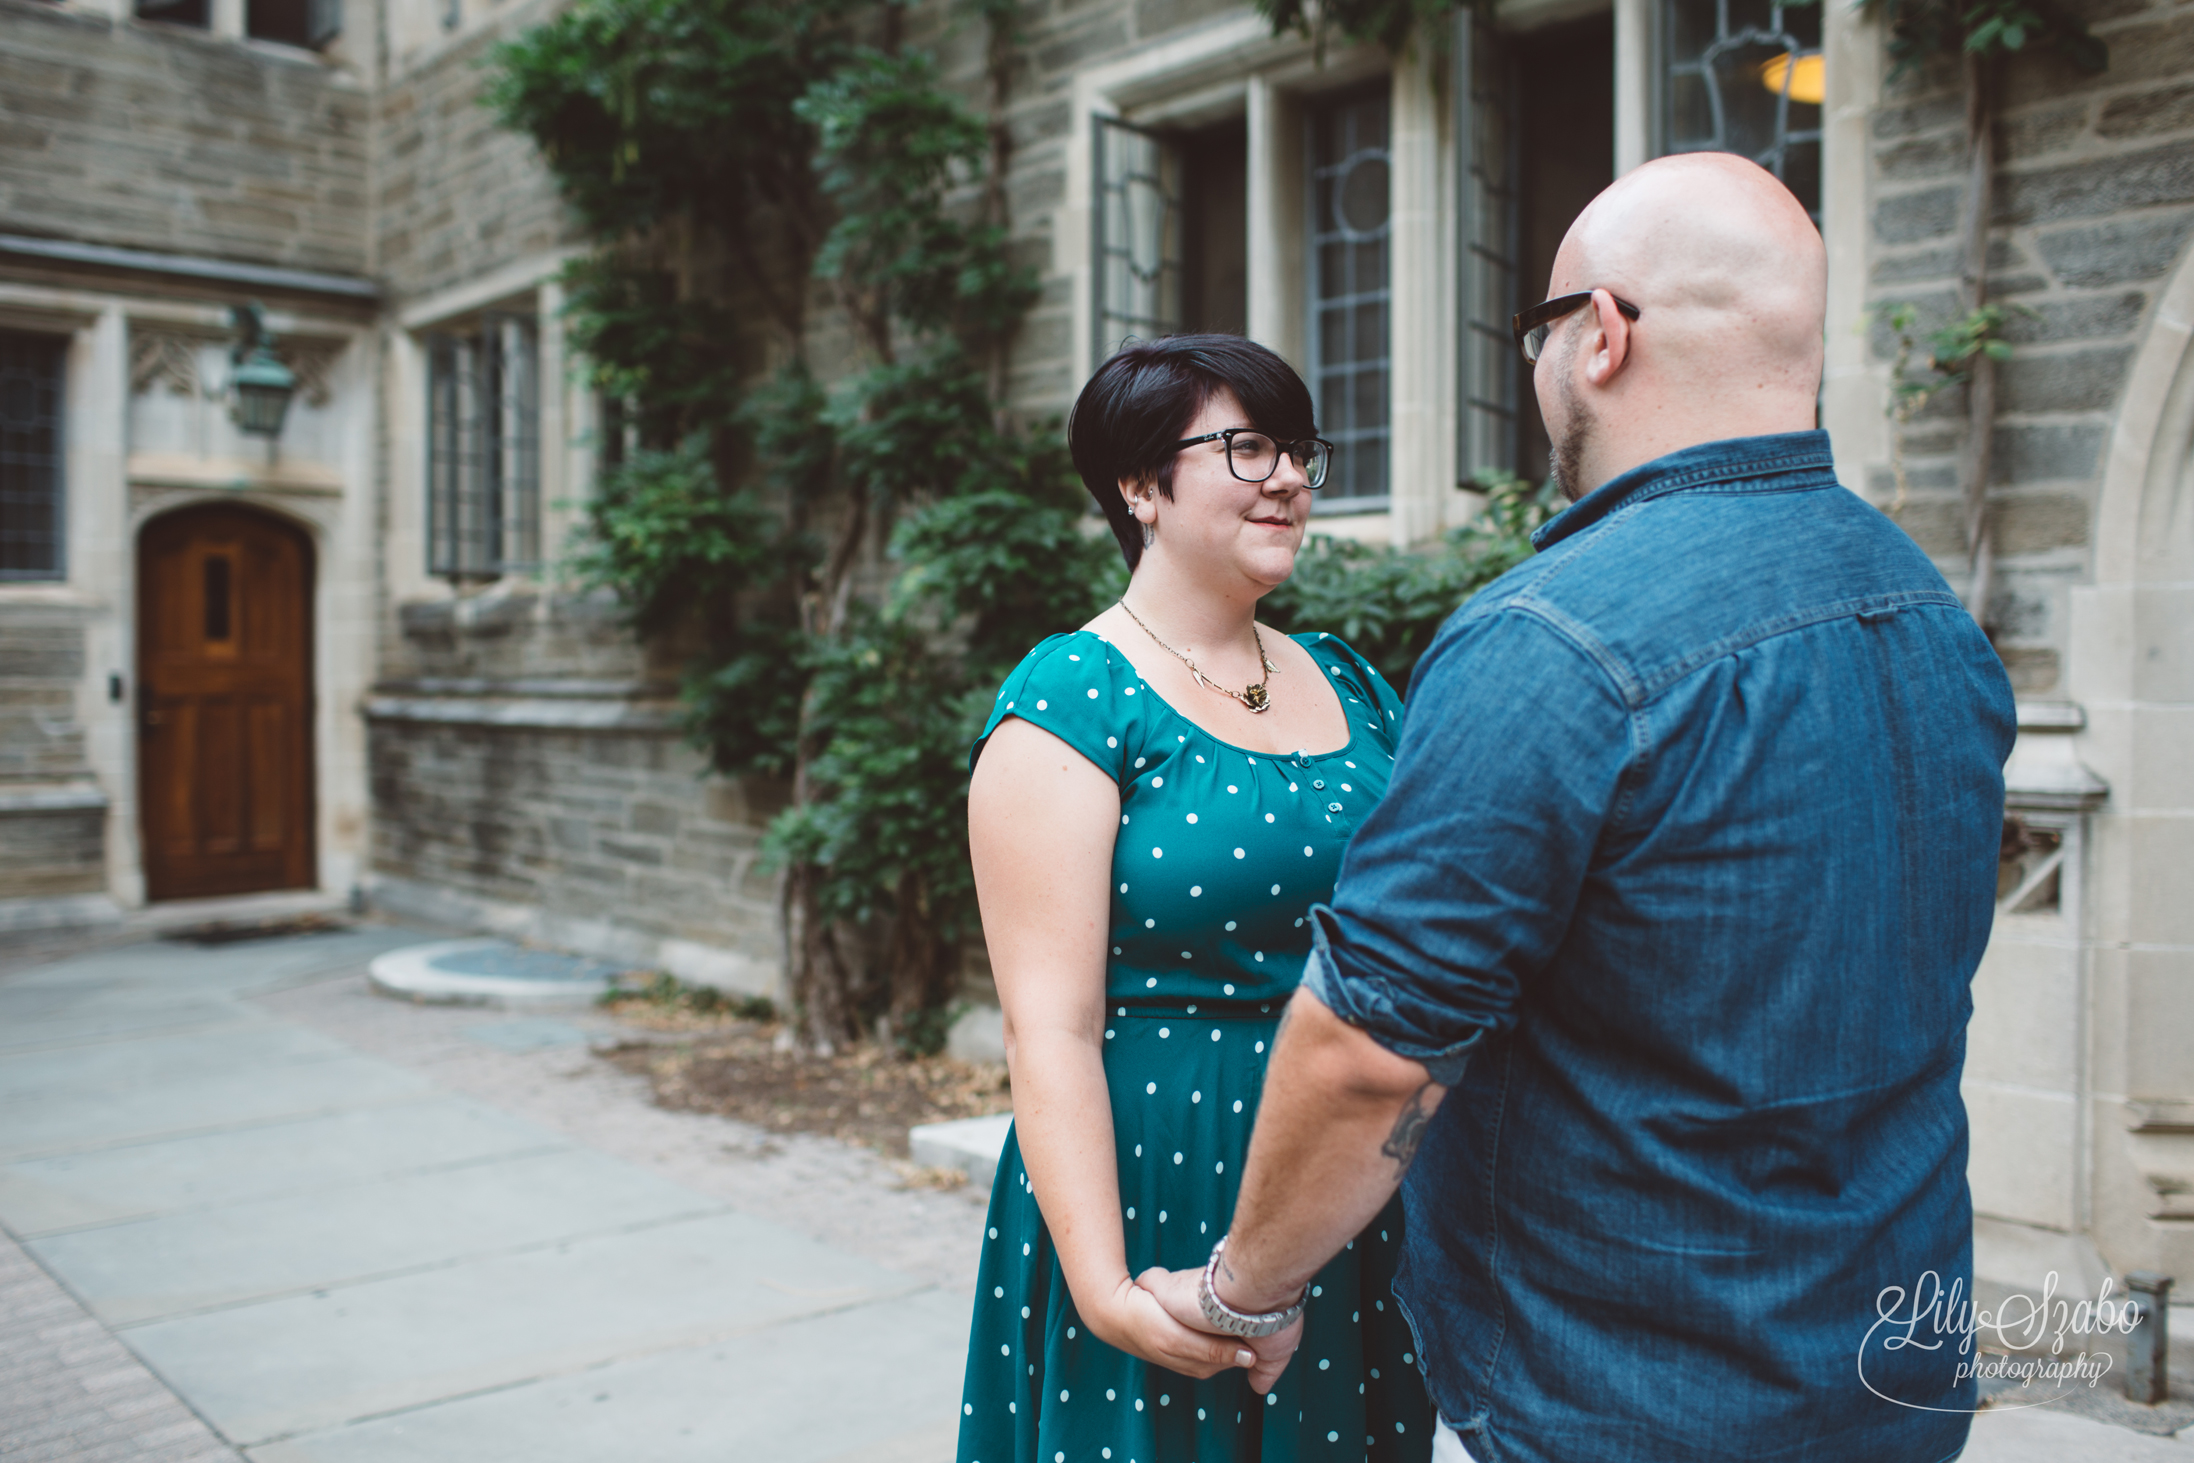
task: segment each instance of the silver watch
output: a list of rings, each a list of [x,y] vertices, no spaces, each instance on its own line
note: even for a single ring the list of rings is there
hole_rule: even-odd
[[[1279,1311],[1257,1314],[1242,1313],[1228,1306],[1216,1293],[1215,1278],[1227,1237],[1223,1236],[1213,1249],[1201,1274],[1197,1294],[1199,1309],[1207,1324],[1216,1332],[1244,1339],[1262,1338],[1277,1333],[1295,1322],[1303,1312],[1307,1290],[1291,1305]]]

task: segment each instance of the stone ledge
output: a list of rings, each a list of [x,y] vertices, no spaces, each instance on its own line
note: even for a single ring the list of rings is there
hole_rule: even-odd
[[[569,731],[614,732],[672,735],[681,731],[683,715],[675,706],[581,697],[377,696],[368,696],[360,708],[367,721]]]
[[[993,1182],[998,1162],[1014,1117],[1010,1112],[989,1116],[913,1126],[909,1131],[910,1156],[915,1163],[929,1167],[955,1169],[966,1173],[972,1186],[987,1187]]]
[[[0,784],[0,816],[65,811],[99,811],[108,807],[110,801],[102,788],[89,783],[49,783],[45,784]]]

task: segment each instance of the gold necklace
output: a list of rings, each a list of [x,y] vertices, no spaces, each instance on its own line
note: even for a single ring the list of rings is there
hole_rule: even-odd
[[[1279,670],[1265,654],[1254,620],[1251,629],[1266,679],[1250,685],[1243,692],[1237,692],[1212,681],[1202,673],[1191,658],[1160,639],[1122,599],[1118,604],[1158,646],[1182,661],[1199,684],[1239,701],[1252,713],[1261,713],[1269,709],[1270,702],[1267,684],[1271,675]]]

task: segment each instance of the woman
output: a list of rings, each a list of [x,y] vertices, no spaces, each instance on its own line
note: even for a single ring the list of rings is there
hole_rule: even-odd
[[[1430,1453],[1432,1418],[1390,1287],[1403,1222],[1396,1202],[1321,1274],[1309,1295],[1301,1350],[1269,1395],[1251,1389],[1240,1344],[1183,1325],[1131,1278],[1150,1268],[1200,1268],[1230,1218],[1272,1036],[1309,949],[1308,908],[1331,893],[1345,841],[1387,786],[1400,718],[1399,698],[1365,661],[1329,635],[1282,636],[1254,624],[1256,602],[1289,576],[1328,457],[1305,385],[1273,352],[1233,336],[1166,337],[1115,354],[1085,387],[1069,425],[1074,462],[1113,528],[1134,575],[1124,599],[1075,633],[1048,638],[1008,677],[974,756],[969,822],[979,902],[1002,1003],[1016,1111],[989,1206],[957,1453],[961,1463],[1168,1463],[1365,1458],[1421,1463]]]

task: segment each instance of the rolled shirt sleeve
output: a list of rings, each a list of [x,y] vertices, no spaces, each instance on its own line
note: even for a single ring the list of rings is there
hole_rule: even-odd
[[[1441,1086],[1455,1086],[1478,1044],[1513,1025],[1522,988],[1560,948],[1631,769],[1642,766],[1645,750],[1614,661],[1551,611],[1514,600],[1484,612],[1468,609],[1444,627],[1414,676],[1389,792],[1349,843],[1332,903],[1313,908],[1313,945],[1303,982],[1324,1005],[1394,1053],[1420,1062]]]

